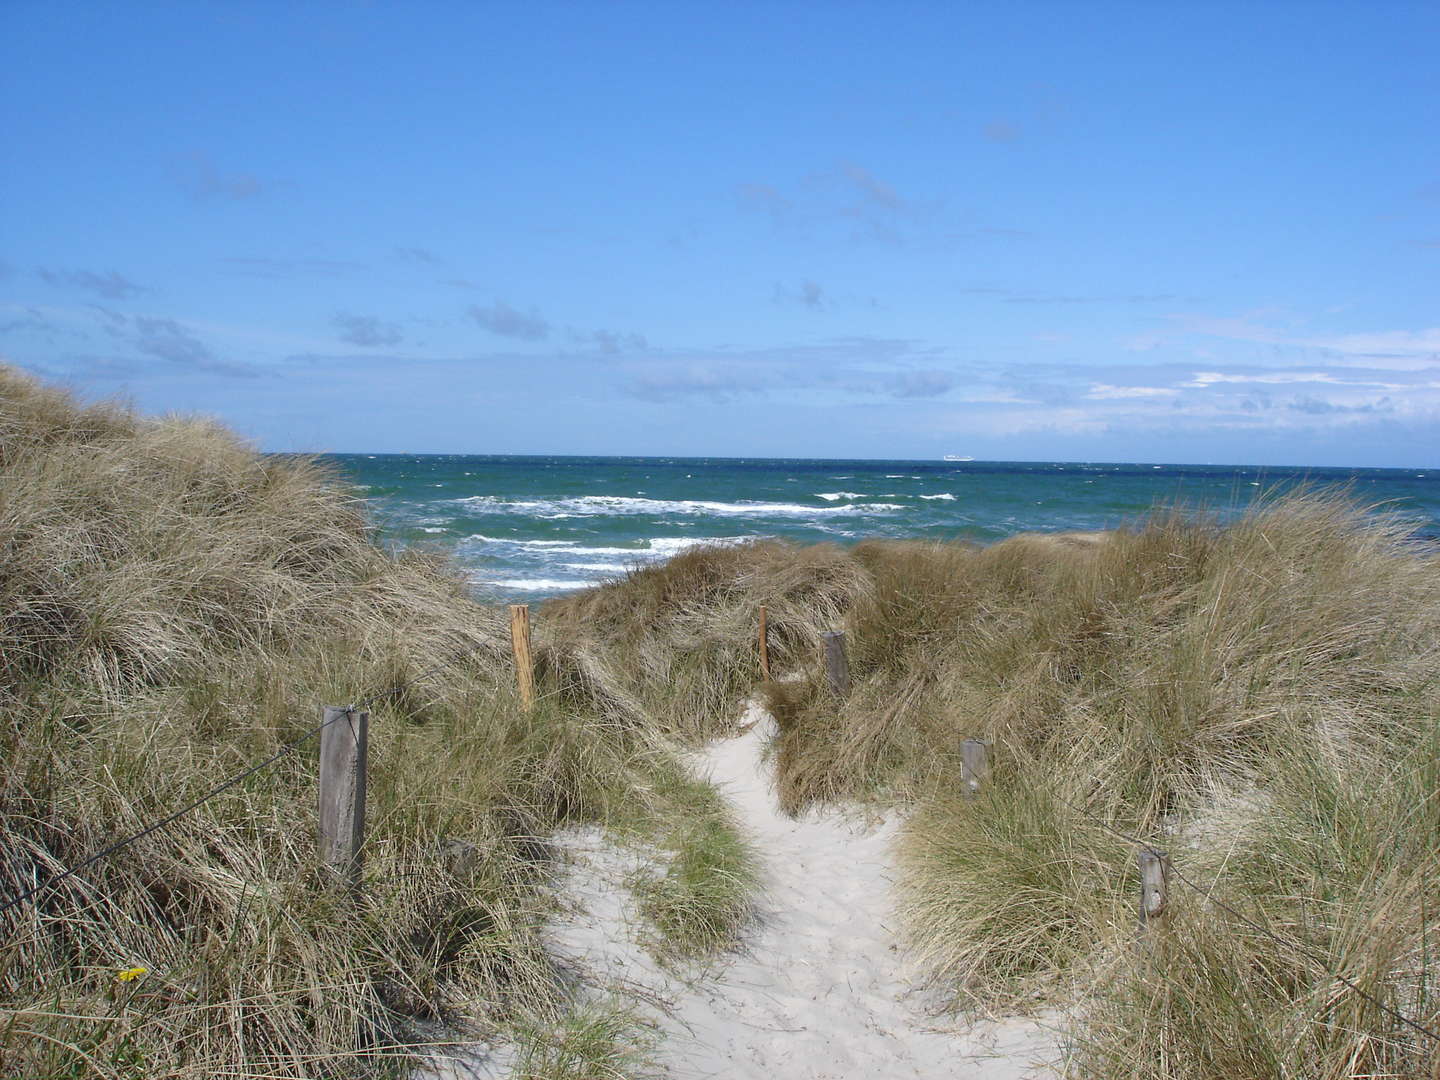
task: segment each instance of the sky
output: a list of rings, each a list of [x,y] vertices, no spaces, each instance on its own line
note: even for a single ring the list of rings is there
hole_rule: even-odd
[[[265,450],[1069,460],[1429,467],[1440,462],[1440,3],[1297,2],[591,3],[77,3],[0,1],[0,360],[92,398],[121,396],[146,411],[214,414]]]

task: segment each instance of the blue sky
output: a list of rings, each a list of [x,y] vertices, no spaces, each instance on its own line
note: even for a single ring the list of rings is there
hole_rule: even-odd
[[[1440,443],[1440,5],[1392,3],[584,3],[74,4],[10,0],[0,8],[0,359],[94,396],[124,395],[146,410],[214,413],[266,449],[925,458],[954,452],[980,458],[1436,466]]]

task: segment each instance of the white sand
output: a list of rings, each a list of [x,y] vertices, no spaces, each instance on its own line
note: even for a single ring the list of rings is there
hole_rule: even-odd
[[[834,816],[793,820],[776,810],[761,757],[773,720],[754,707],[746,718],[756,723],[745,735],[713,745],[700,759],[701,768],[730,796],[764,863],[765,890],[744,949],[693,980],[660,970],[635,938],[642,929],[624,879],[647,860],[645,853],[616,849],[595,829],[569,830],[556,839],[572,857],[559,885],[575,901],[570,912],[549,927],[549,948],[596,995],[618,988],[661,1032],[657,1060],[677,1078],[718,1077],[795,1080],[946,1077],[1001,1080],[1058,1076],[1059,1035],[1040,1020],[1009,1019],[960,1024],[943,1017],[906,964],[893,930],[891,850],[898,824],[891,818],[869,827]],[[496,1046],[487,1060],[445,1070],[451,1076],[508,1077],[511,1054]]]

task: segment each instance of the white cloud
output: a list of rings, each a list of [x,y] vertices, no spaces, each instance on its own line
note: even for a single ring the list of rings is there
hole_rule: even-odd
[[[1166,387],[1130,386],[1119,386],[1097,383],[1092,385],[1085,396],[1094,400],[1119,399],[1136,399],[1168,397],[1179,393],[1179,389]]]
[[[1342,335],[1333,337],[1312,339],[1306,343],[1352,356],[1394,359],[1407,359],[1422,358],[1431,363],[1440,363],[1440,327],[1411,331],[1381,331]]]
[[[1314,382],[1336,384],[1342,382],[1334,376],[1323,372],[1289,371],[1279,371],[1254,374],[1230,373],[1208,371],[1195,373],[1192,380],[1181,385],[1188,388],[1200,388],[1223,383],[1245,383],[1278,384]]]

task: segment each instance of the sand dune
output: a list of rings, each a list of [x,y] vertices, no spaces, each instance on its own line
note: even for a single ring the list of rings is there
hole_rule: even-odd
[[[636,939],[641,931],[626,881],[651,858],[642,852],[614,847],[597,828],[571,829],[556,838],[570,858],[558,886],[571,900],[568,911],[549,927],[549,947],[588,995],[616,989],[660,1030],[657,1061],[675,1077],[810,1080],[965,1077],[975,1080],[1014,1080],[1058,1076],[1059,1035],[1042,1020],[1017,1018],[961,1024],[943,1016],[907,965],[893,928],[890,854],[898,822],[891,818],[868,824],[831,815],[794,820],[777,811],[761,756],[773,719],[753,706],[747,733],[712,745],[698,763],[730,798],[763,859],[765,886],[755,926],[742,951],[689,978],[661,970]],[[486,1063],[474,1061],[451,1076],[509,1077],[509,1053],[497,1046]]]

